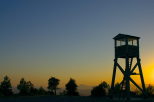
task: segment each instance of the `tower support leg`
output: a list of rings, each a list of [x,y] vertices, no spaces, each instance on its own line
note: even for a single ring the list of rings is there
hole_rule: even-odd
[[[129,62],[129,58],[127,56],[125,60],[126,60],[125,76],[126,84],[126,91],[125,89],[126,93],[126,98],[129,99],[130,99],[130,79],[129,81],[130,73]]]
[[[140,61],[140,58],[137,58],[137,60],[139,71],[141,81],[142,85],[143,93],[144,97],[148,96],[146,94],[146,90],[144,80],[143,74]]]
[[[115,58],[114,61],[113,73],[112,77],[111,88],[111,96],[113,99],[114,87],[115,82],[116,72],[117,60],[117,58]]]

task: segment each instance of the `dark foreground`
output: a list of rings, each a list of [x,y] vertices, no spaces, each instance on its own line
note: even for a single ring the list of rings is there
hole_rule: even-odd
[[[120,100],[116,99],[112,100],[108,98],[91,97],[78,96],[74,97],[76,96],[73,97],[65,96],[34,96],[30,97],[2,97],[0,98],[0,102],[125,102],[124,100]],[[154,99],[146,99],[135,98],[131,99],[132,100],[128,102],[154,102]]]

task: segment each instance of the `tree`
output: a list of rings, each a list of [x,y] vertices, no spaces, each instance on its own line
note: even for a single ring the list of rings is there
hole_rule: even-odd
[[[5,96],[9,96],[13,94],[12,90],[12,86],[10,80],[8,76],[5,76],[3,81],[1,83],[0,88],[1,94]]]
[[[108,92],[109,88],[109,86],[104,80],[102,83],[95,87],[91,90],[91,96],[106,96]]]
[[[27,83],[23,77],[20,81],[20,82],[17,86],[18,91],[19,89],[19,94],[23,95],[27,95],[28,93],[28,88]]]
[[[69,82],[65,85],[66,89],[66,95],[74,96],[78,96],[79,94],[77,91],[77,86],[78,88],[77,84],[76,84],[74,79],[70,78]]]
[[[35,88],[34,87],[34,86],[31,82],[31,81],[26,82],[24,78],[23,78],[19,81],[21,82],[17,85],[17,89],[20,91],[19,94],[24,95],[35,95],[37,93],[37,89]]]
[[[31,95],[37,95],[38,93],[38,89],[34,88],[34,85],[30,82],[32,81],[27,81],[29,82],[26,82],[28,89],[28,94]]]
[[[56,92],[58,88],[59,82],[60,80],[54,77],[50,77],[52,78],[49,78],[48,83],[48,87],[50,94],[52,94],[56,95]]]

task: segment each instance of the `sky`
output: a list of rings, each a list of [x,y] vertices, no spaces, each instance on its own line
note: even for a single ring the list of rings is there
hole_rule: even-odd
[[[114,55],[114,42],[113,37],[120,33],[128,34],[141,37],[140,42],[140,49],[141,61],[146,85],[147,84],[154,84],[154,39],[154,0],[0,0],[0,82],[6,74],[11,78],[13,86],[17,85],[23,76],[27,81],[29,80],[36,86],[40,86],[47,87],[47,82],[50,77],[53,76],[60,79],[60,87],[64,87],[70,78],[75,78],[77,85],[97,86],[101,81],[106,81],[110,84],[112,75]],[[121,78],[118,73],[117,77],[117,81]],[[138,78],[136,81],[140,83]]]

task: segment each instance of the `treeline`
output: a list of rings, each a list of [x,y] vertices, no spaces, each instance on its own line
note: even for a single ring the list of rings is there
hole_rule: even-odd
[[[10,78],[7,76],[6,75],[1,83],[0,81],[0,96],[11,96],[15,95],[24,96],[28,96],[45,95],[57,95],[58,86],[60,82],[59,78],[51,77],[48,80],[48,85],[47,89],[49,90],[46,90],[42,87],[38,88],[35,88],[31,81],[27,81],[23,78],[22,77],[19,83],[16,88],[18,89],[19,93],[13,93],[13,91]],[[91,92],[91,96],[103,97],[104,96],[110,96],[111,92],[110,86],[107,82],[103,81],[103,82],[96,86],[92,88]],[[64,91],[60,93],[60,95],[77,96],[79,96],[79,93],[77,89],[78,85],[76,83],[74,79],[70,78],[70,79],[66,85],[65,84],[65,89]],[[119,83],[118,82],[115,86],[114,95],[120,96],[121,92],[122,94],[121,88]],[[154,96],[154,87],[150,85],[146,88],[148,96]],[[137,90],[134,91],[130,93],[134,96],[142,96],[142,94]]]
[[[60,80],[54,77],[50,77],[48,80],[48,85],[47,89],[49,90],[46,90],[42,87],[38,88],[35,88],[31,81],[27,81],[23,78],[22,77],[19,83],[16,88],[18,89],[19,93],[15,94],[13,91],[10,78],[7,76],[5,76],[3,80],[0,84],[0,96],[10,96],[15,95],[24,96],[28,96],[43,95],[57,95],[57,90],[59,89],[58,86],[60,82]],[[76,96],[79,96],[79,94],[77,90],[77,86],[78,87],[74,79],[70,78],[70,79],[66,85],[65,86],[65,90],[59,94],[63,95]]]

